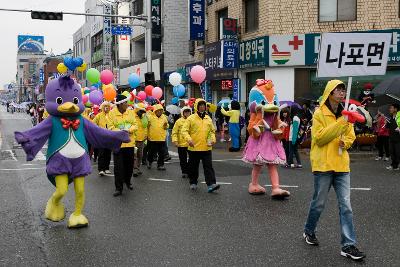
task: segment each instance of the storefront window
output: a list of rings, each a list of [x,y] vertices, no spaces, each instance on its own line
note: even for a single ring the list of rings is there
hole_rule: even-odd
[[[256,80],[259,79],[265,79],[265,72],[264,70],[262,71],[252,72],[246,73],[246,100],[250,91],[254,86],[256,84]]]

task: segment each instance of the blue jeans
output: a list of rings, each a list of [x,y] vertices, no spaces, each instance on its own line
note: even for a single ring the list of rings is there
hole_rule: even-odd
[[[240,127],[239,123],[229,123],[229,133],[231,137],[232,144],[232,148],[240,149]]]
[[[353,223],[353,215],[350,200],[350,173],[320,172],[318,173],[314,173],[314,194],[311,202],[308,216],[304,231],[308,234],[314,234],[318,221],[326,203],[331,186],[333,186],[336,193],[339,207],[340,222],[341,228],[341,246],[355,245],[356,243],[355,233]]]

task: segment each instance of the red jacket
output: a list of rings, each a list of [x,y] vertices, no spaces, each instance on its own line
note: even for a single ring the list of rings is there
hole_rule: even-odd
[[[376,127],[376,132],[378,136],[389,136],[389,129],[385,127],[386,125],[386,120],[384,116],[379,116]]]

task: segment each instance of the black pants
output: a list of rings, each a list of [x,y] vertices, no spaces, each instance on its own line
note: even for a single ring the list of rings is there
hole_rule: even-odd
[[[148,149],[148,155],[147,159],[150,164],[152,163],[156,154],[158,155],[157,164],[158,167],[163,166],[164,166],[165,149],[166,143],[165,145],[165,141],[148,141],[148,145],[147,143]]]
[[[390,151],[392,160],[392,164],[391,164],[393,168],[398,168],[399,164],[400,154],[400,142],[396,142],[390,141]]]
[[[284,139],[282,139],[282,144],[285,152],[287,164],[289,161],[290,152],[289,149],[289,141],[288,141]]]
[[[293,157],[295,157],[298,165],[301,165],[301,161],[300,156],[298,150],[298,144],[292,144],[291,140],[290,142],[289,140],[289,157],[288,164],[294,164]]]
[[[378,149],[379,153],[379,157],[383,157],[385,152],[386,157],[388,157],[390,156],[389,147],[389,136],[378,136],[377,139],[377,143],[376,145]]]
[[[188,166],[188,151],[187,147],[178,147],[178,151],[180,163],[180,167],[181,167],[182,174],[188,174],[189,167]]]
[[[128,147],[124,148],[121,148],[118,153],[114,153],[114,168],[115,182],[115,186],[117,191],[122,191],[123,187],[123,184],[130,185],[131,183],[131,178],[133,173],[134,155],[134,148],[132,147]]]
[[[98,162],[98,171],[104,171],[109,170],[110,163],[111,159],[111,150],[107,149],[99,149]]]
[[[216,183],[215,173],[212,164],[212,152],[210,151],[188,151],[189,155],[189,171],[188,176],[189,174],[189,180],[190,184],[196,184],[198,183],[199,171],[199,166],[200,160],[202,161],[205,178],[206,184],[209,186]]]
[[[142,163],[142,165],[146,165],[146,163],[148,155],[148,145],[146,144],[144,144],[143,147]],[[147,143],[149,142],[148,140]]]

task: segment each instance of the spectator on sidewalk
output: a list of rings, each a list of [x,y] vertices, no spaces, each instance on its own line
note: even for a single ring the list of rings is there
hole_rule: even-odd
[[[377,135],[377,141],[376,145],[378,149],[379,154],[378,155],[375,159],[377,161],[381,160],[388,161],[389,159],[390,154],[389,147],[389,136],[390,132],[388,128],[386,128],[387,119],[386,118],[383,113],[378,110],[378,112],[376,118],[375,132]]]
[[[301,126],[300,111],[297,107],[293,106],[292,105],[291,112],[290,126],[289,137],[289,156],[287,164],[288,164],[290,168],[302,168],[301,159],[298,150],[298,146],[301,139],[300,128]],[[294,156],[296,159],[297,164],[294,164]]]
[[[400,134],[398,125],[396,120],[397,114],[399,111],[400,106],[396,103],[389,105],[390,120],[386,125],[386,126],[389,130],[390,152],[392,161],[391,165],[386,167],[386,169],[391,170],[399,170],[400,148]]]

